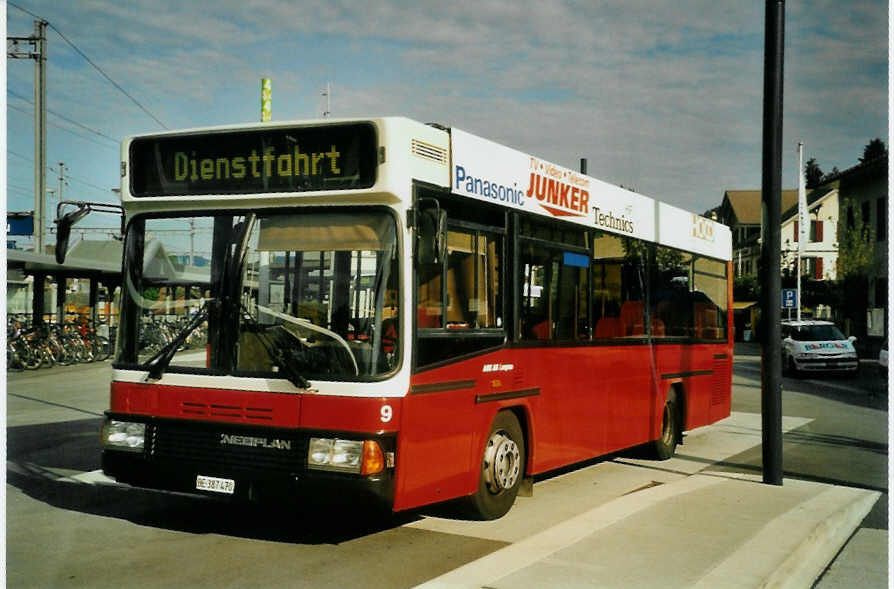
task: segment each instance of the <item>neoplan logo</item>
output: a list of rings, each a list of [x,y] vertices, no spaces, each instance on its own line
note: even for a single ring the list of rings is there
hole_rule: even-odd
[[[240,435],[220,434],[220,445],[229,445],[253,447],[282,450],[291,450],[291,446],[292,442],[290,440],[274,439],[269,439],[265,437],[244,436]]]

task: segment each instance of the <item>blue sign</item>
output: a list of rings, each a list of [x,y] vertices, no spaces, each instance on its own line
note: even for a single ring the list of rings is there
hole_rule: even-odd
[[[8,213],[7,216],[7,228],[6,226],[7,235],[30,236],[34,234],[34,228],[33,213]]]
[[[563,264],[567,266],[573,266],[585,268],[589,267],[589,256],[570,252],[563,252]]]
[[[797,289],[782,289],[781,293],[782,295],[782,308],[787,309],[793,309],[797,307]]]

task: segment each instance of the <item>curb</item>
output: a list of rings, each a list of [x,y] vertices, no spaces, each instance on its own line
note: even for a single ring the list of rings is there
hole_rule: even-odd
[[[703,589],[726,588],[770,588],[809,587],[819,577],[879,498],[878,492],[789,479],[784,487],[742,488],[749,500],[734,500],[729,509],[749,510],[748,501],[766,504],[777,501],[790,507],[758,525],[750,536],[733,542],[717,562],[705,562],[699,565],[705,572],[690,585]],[[501,587],[507,583],[523,586],[535,586],[544,581],[543,566],[555,561],[554,555],[571,547],[593,547],[592,540],[611,528],[629,518],[634,522],[641,512],[665,502],[669,505],[709,493],[727,494],[730,483],[738,481],[746,485],[760,485],[747,477],[701,474],[618,498],[426,582],[418,587]],[[570,564],[570,568],[553,567],[549,581],[557,586],[579,584],[587,577],[575,575],[599,562],[600,574],[623,579],[627,569],[609,570],[612,566],[597,560]],[[680,546],[698,545],[699,535],[723,533],[722,524],[704,532],[682,528],[676,540]],[[637,535],[636,527],[617,537],[617,544],[630,543],[627,534]],[[667,578],[662,586],[674,587],[673,579]],[[660,562],[653,562],[656,570],[662,568]]]

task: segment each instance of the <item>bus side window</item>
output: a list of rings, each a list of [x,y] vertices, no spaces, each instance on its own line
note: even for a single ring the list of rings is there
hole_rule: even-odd
[[[645,337],[645,316],[643,262],[646,252],[642,243],[634,240],[606,233],[598,232],[594,240],[594,249],[592,269],[592,294],[593,306],[592,313],[595,339],[609,339],[629,337]]]
[[[653,330],[653,337],[695,337],[694,300],[691,290],[692,255],[664,246],[656,246],[655,250],[654,265],[650,268],[651,282],[651,306],[653,323],[660,321],[664,331]]]
[[[433,263],[431,264],[420,264],[417,269],[417,324],[419,328],[442,328],[443,307],[442,292],[442,263]]]

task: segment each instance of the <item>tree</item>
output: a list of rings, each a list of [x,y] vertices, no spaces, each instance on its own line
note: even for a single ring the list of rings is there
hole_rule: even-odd
[[[812,188],[818,185],[823,179],[824,175],[815,158],[811,158],[806,162],[804,171],[805,175],[807,188]]]
[[[842,214],[838,224],[837,237],[839,246],[837,261],[837,274],[839,280],[859,276],[868,276],[873,264],[873,233],[869,221],[858,214],[855,203],[850,199],[844,199],[841,208]]]
[[[861,164],[883,156],[887,155],[887,149],[884,141],[879,138],[874,138],[864,148],[863,153],[863,157],[858,159]]]
[[[756,301],[760,300],[760,283],[757,276],[745,275],[736,277],[735,276],[733,290],[734,288],[733,299],[737,301]]]

